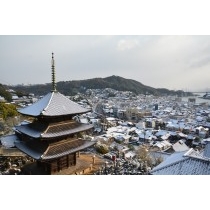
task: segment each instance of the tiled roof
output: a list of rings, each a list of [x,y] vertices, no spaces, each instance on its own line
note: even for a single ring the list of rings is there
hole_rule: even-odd
[[[53,145],[49,146],[47,150],[41,157],[41,159],[51,159],[56,158],[69,154],[82,150],[95,144],[96,142],[91,141],[79,140],[71,140],[71,141],[60,143]]]
[[[153,170],[152,169],[151,174],[156,175],[210,175],[210,161],[206,160],[197,159],[197,158],[188,157],[184,159],[179,161],[172,164],[159,169]]]
[[[182,152],[176,152],[171,155],[168,157],[162,162],[157,166],[154,168],[153,169],[154,171],[158,169],[163,168],[173,163],[184,159],[185,158],[187,157],[184,157],[184,154],[187,152],[186,151]]]
[[[185,151],[189,150],[189,147],[182,141],[184,140],[180,140],[178,141],[174,144],[172,146],[174,150],[174,151],[178,152]]]
[[[204,156],[208,158],[210,158],[210,142],[207,142],[207,143],[204,150],[203,155]]]
[[[34,138],[43,138],[41,139],[47,138],[51,138],[68,135],[91,129],[93,126],[94,125],[78,123],[74,121],[63,121],[65,122],[51,124],[49,125],[46,123],[42,123],[38,122],[24,125],[19,126],[15,126],[18,131]]]
[[[0,139],[2,146],[6,148],[10,148],[15,147],[15,143],[13,142],[21,140],[17,137],[19,136],[17,136],[13,134],[14,135],[9,135],[0,137]]]
[[[15,126],[16,130],[20,132],[21,133],[25,134],[34,138],[40,138],[42,133],[45,132],[48,126],[47,122],[46,124],[42,123],[31,123],[29,124],[22,125],[18,126]]]
[[[197,152],[192,149],[191,149],[187,152],[176,152],[169,157],[164,161],[152,170],[150,173],[154,175],[209,175],[210,173],[210,160],[201,156]]]
[[[18,110],[18,112],[22,114],[36,117],[41,115],[50,117],[54,116],[73,115],[85,113],[89,111],[89,110],[82,107],[78,104],[70,100],[59,92],[50,92],[41,99],[35,103],[30,106],[23,108]]]
[[[48,160],[61,157],[65,155],[71,154],[89,147],[95,144],[97,142],[93,141],[89,141],[76,139],[71,139],[73,140],[67,140],[56,143],[50,145],[46,142],[33,140],[34,141],[23,142],[23,141],[15,143],[16,147],[28,155],[37,160],[40,159],[44,160]]]

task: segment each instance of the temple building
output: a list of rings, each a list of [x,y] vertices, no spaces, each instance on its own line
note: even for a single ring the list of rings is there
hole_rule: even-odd
[[[34,159],[33,168],[35,167],[39,172],[41,174],[54,174],[77,164],[77,153],[82,150],[94,145],[94,141],[85,140],[81,138],[81,132],[90,132],[93,126],[89,124],[84,124],[76,120],[75,116],[89,112],[90,110],[84,108],[67,98],[56,90],[55,75],[55,64],[52,52],[52,90],[37,102],[27,107],[18,110],[19,113],[26,116],[32,117],[33,121],[24,123],[15,127],[14,142],[16,147],[21,151]],[[33,170],[23,171],[27,174],[33,174]]]

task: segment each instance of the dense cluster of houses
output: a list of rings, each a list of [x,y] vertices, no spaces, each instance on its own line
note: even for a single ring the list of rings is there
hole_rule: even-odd
[[[91,96],[95,99],[96,109],[89,115],[90,122],[94,124],[95,131],[97,134],[95,138],[98,142],[109,142],[111,138],[114,142],[109,145],[111,152],[105,155],[108,159],[113,156],[113,143],[116,150],[124,154],[124,157],[135,159],[136,152],[140,146],[147,146],[149,152],[152,157],[157,156],[163,160],[162,171],[154,165],[151,169],[151,174],[210,174],[210,169],[205,171],[195,165],[205,162],[208,166],[210,154],[208,149],[210,122],[210,110],[209,101],[197,102],[196,98],[191,98],[184,100],[179,97],[171,96],[157,97],[150,95],[140,95],[136,96],[131,93],[118,91],[112,92],[111,97],[106,97],[111,90],[106,88],[100,98],[99,90],[96,92],[92,91]],[[188,171],[179,171],[173,170],[173,164],[186,159],[191,165]],[[170,161],[171,170],[164,172],[164,167],[168,168],[167,161],[169,157],[174,161]],[[190,160],[193,159],[195,163],[194,168]],[[100,115],[106,115],[105,119]]]
[[[74,99],[82,106],[90,109],[90,112],[82,115],[77,119],[83,123],[90,123],[94,125],[93,135],[85,137],[97,141],[97,144],[104,144],[108,147],[108,151],[103,157],[113,162],[95,174],[107,174],[109,170],[113,174],[117,174],[117,171],[122,174],[132,174],[131,170],[135,174],[210,174],[210,148],[209,144],[210,140],[209,136],[210,122],[210,110],[209,101],[197,103],[196,97],[187,101],[175,96],[166,96],[158,97],[151,95],[135,95],[134,93],[126,91],[118,91],[108,88],[103,90],[95,89],[88,89],[85,95],[74,96]],[[148,153],[153,159],[161,158],[162,162],[160,165],[154,164],[149,166],[146,164],[141,165],[142,161],[138,161],[136,154],[140,147],[144,147],[148,149]],[[33,103],[39,98],[31,95],[27,98],[15,99],[12,101],[24,106],[29,103]],[[185,170],[181,171],[180,167],[179,163],[185,163]],[[137,168],[128,164],[137,161]],[[124,171],[122,165],[125,165],[130,170]],[[209,169],[203,169],[204,165]],[[196,166],[200,163],[200,168]],[[187,164],[191,164],[190,168]],[[118,167],[115,166],[118,162]]]

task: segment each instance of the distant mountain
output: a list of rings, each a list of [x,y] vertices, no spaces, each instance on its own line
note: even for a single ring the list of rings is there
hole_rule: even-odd
[[[144,85],[141,83],[137,81],[131,79],[127,79],[117,76],[109,76],[111,77],[101,78],[96,78],[84,80],[62,81],[57,83],[57,90],[65,95],[74,95],[78,93],[78,92],[83,93],[88,89],[99,89],[110,88],[121,91],[131,91],[137,94],[143,94],[164,95],[178,95],[180,96],[184,94],[184,92],[180,90],[181,91],[173,91],[171,90],[158,88],[158,89]],[[9,87],[12,88],[16,91],[22,92],[24,94],[33,93],[36,95],[44,95],[48,93],[51,89],[51,83],[47,83],[49,84],[22,86]]]

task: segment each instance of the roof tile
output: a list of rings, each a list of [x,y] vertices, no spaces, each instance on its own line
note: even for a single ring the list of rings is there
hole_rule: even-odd
[[[66,97],[62,94],[58,92],[50,92],[41,99],[35,103],[30,106],[23,108],[18,110],[18,112],[22,114],[36,117],[41,115],[50,117],[54,116],[73,115],[85,113],[89,111],[89,110],[82,107],[78,104],[72,101]]]

